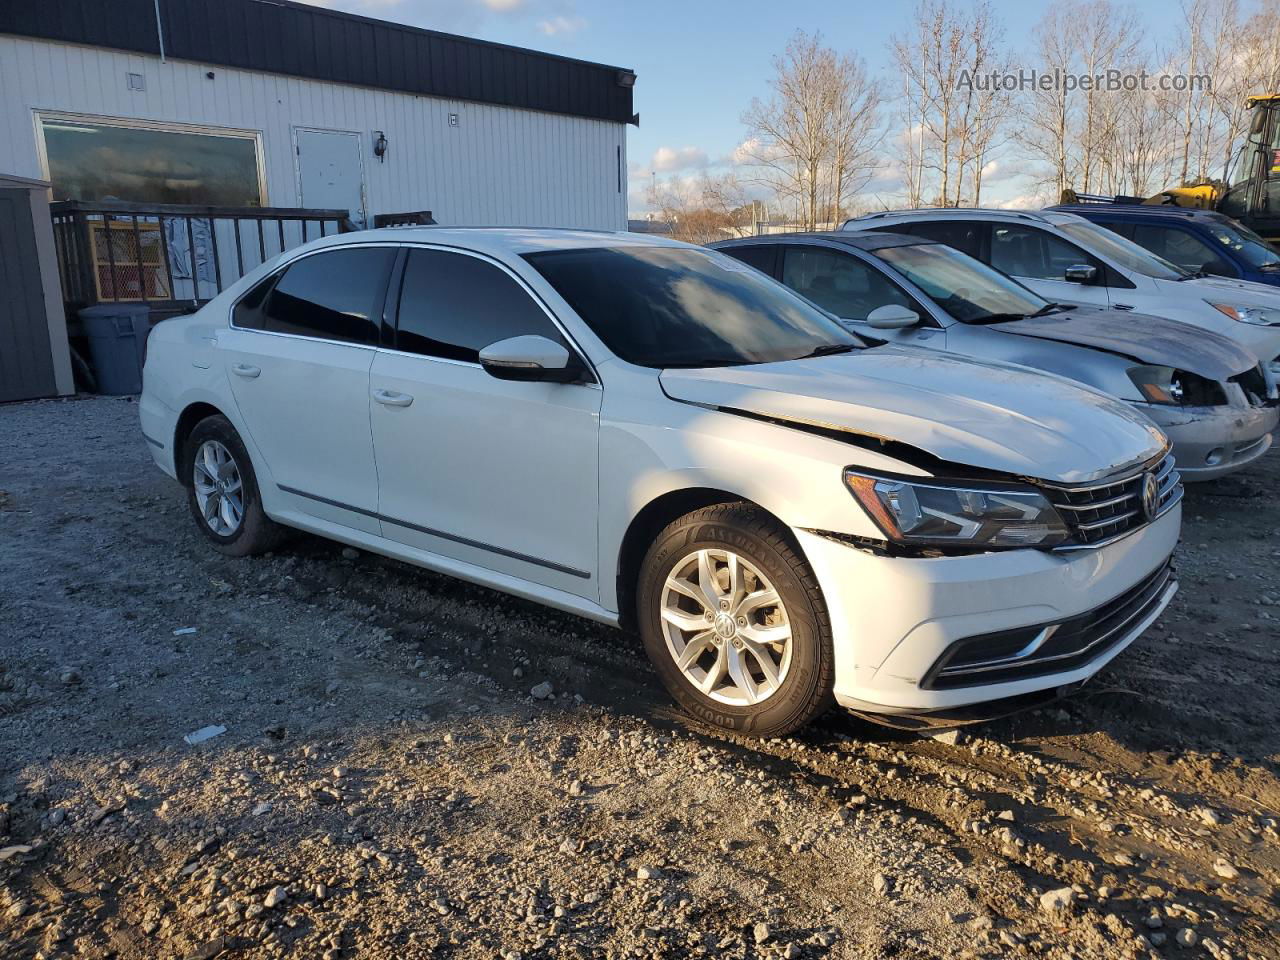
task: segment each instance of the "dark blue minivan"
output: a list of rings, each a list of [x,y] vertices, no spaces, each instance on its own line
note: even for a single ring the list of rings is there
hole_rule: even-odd
[[[1062,204],[1048,209],[1073,213],[1112,230],[1164,259],[1192,272],[1280,286],[1280,252],[1243,224],[1217,211],[1184,208],[1167,205],[1087,204]]]

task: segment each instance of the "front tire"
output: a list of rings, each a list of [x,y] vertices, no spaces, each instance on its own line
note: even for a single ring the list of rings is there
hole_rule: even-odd
[[[256,477],[247,450],[231,423],[220,414],[201,420],[191,432],[185,445],[182,463],[190,510],[198,529],[219,552],[232,556],[246,556],[263,553],[276,547],[284,539],[284,529],[268,518],[262,508]]]
[[[829,619],[818,582],[785,528],[758,508],[742,502],[708,506],[676,520],[658,535],[643,562],[638,587],[638,620],[647,652],[668,691],[685,710],[702,721],[727,730],[758,737],[783,736],[806,725],[831,706],[835,670]]]

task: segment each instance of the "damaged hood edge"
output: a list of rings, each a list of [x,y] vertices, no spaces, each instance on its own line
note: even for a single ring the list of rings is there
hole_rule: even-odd
[[[940,462],[1054,482],[1083,484],[1154,459],[1168,444],[1157,427],[1126,404],[1062,378],[1032,372],[1014,365],[970,360],[917,348],[885,347],[850,354],[748,366],[665,370],[660,376],[663,390],[671,399],[713,409],[781,422],[797,429],[846,435],[852,443],[860,440],[884,444],[884,454],[906,460],[904,447],[921,451]]]
[[[1077,345],[1101,350],[1131,359],[1139,363],[1171,367],[1213,380],[1225,381],[1258,365],[1258,358],[1236,341],[1212,331],[1156,316],[1081,307],[1073,311],[989,325],[988,329],[1016,335]]]

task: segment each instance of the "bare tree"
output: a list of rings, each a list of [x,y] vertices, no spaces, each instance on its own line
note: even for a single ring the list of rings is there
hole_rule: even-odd
[[[829,204],[828,221],[834,223],[841,218],[848,199],[857,194],[871,178],[877,166],[878,151],[883,140],[879,114],[882,98],[879,88],[869,77],[862,61],[845,57],[831,60],[833,94],[830,119],[830,152],[826,162]]]
[[[1018,102],[1018,125],[1015,139],[1033,160],[1040,160],[1049,171],[1040,182],[1053,184],[1055,196],[1074,184],[1076,159],[1073,103],[1066,85],[1059,82],[1046,89],[1037,87],[1020,95]],[[1073,63],[1074,50],[1071,32],[1078,12],[1075,4],[1050,6],[1035,28],[1034,35],[1039,64],[1046,69],[1058,67],[1066,71]]]
[[[1133,13],[1118,7],[1109,0],[1092,0],[1079,5],[1072,23],[1073,31],[1072,42],[1077,51],[1079,73],[1091,77],[1100,76],[1113,69],[1131,73],[1138,42],[1137,25]],[[1085,191],[1096,189],[1099,169],[1106,164],[1101,154],[1103,145],[1108,142],[1105,115],[1106,101],[1120,92],[1103,89],[1091,82],[1080,96],[1080,122],[1077,133],[1081,153],[1079,166],[1080,186]]]
[[[957,180],[962,181],[967,166],[970,170],[971,202],[975,205],[980,204],[982,183],[989,155],[997,145],[1010,109],[1010,91],[995,83],[980,85],[971,82],[965,86],[957,133],[959,151],[957,167]],[[992,22],[990,6],[985,1],[974,7],[968,25],[968,55],[966,67],[971,78],[993,73],[1003,74],[1007,65],[1003,51],[1003,30]],[[957,182],[955,200],[959,206],[964,183]]]
[[[702,244],[749,234],[752,227],[752,205],[745,188],[733,173],[719,176],[703,175],[696,178],[676,178],[655,182],[650,189],[649,203],[659,212],[659,219],[670,225],[673,237],[686,242]]]
[[[822,216],[837,217],[849,194],[866,184],[874,168],[874,156],[880,141],[879,108],[882,97],[861,61],[823,46],[820,35],[797,32],[774,62],[773,95],[766,101],[754,99],[742,119],[749,131],[744,153],[758,180],[768,185],[782,202],[793,204],[804,229],[814,229]]]
[[[920,0],[913,17],[914,31],[904,37],[893,37],[893,53],[896,66],[904,78],[904,99],[909,120],[907,136],[920,151],[914,161],[916,172],[913,192],[925,200],[954,206],[980,197],[983,171],[1003,125],[1009,101],[1007,92],[991,81],[990,73],[1003,71],[1002,35],[987,0],[978,0],[965,10],[954,8],[945,0]],[[931,184],[924,186],[927,170]]]

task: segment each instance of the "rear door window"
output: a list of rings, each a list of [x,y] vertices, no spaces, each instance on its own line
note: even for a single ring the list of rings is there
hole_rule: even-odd
[[[850,254],[826,248],[794,245],[784,247],[782,277],[784,284],[824,309],[842,319],[865,321],[872,311],[885,305],[900,305],[927,317],[926,312],[895,284],[872,266]]]
[[[378,323],[389,272],[396,253],[395,247],[370,247],[326,251],[304,257],[287,267],[266,297],[261,310],[261,328],[271,332],[368,345],[378,344]]]

